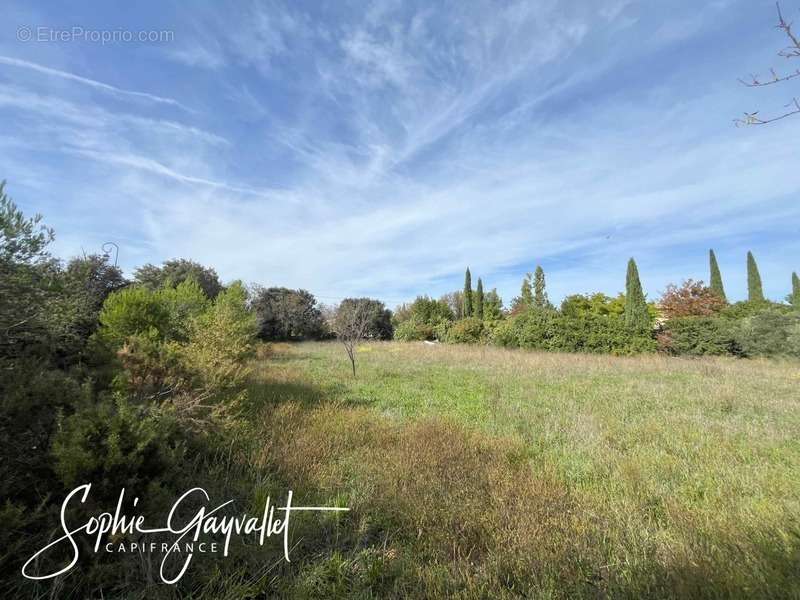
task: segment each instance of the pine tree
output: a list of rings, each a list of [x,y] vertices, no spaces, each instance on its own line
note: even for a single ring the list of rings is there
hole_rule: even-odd
[[[788,301],[796,308],[800,309],[800,278],[796,272],[792,272],[792,293]]]
[[[484,295],[483,286],[481,278],[479,278],[477,284],[475,296],[475,315],[478,319],[483,320],[484,316]]]
[[[752,302],[762,302],[765,300],[763,292],[762,283],[758,268],[752,252],[748,251],[747,258],[748,301]]]
[[[721,273],[713,249],[709,251],[710,273],[710,287],[712,291],[724,301],[727,302],[726,294],[725,293]]]
[[[631,328],[644,329],[649,326],[650,318],[645,298],[642,289],[637,266],[633,258],[630,258],[628,265],[626,283],[626,289],[625,310],[624,312],[626,324]]]
[[[467,318],[471,317],[473,313],[472,296],[471,279],[471,275],[468,267],[465,274],[464,292],[464,317]]]
[[[546,290],[545,275],[542,267],[537,265],[534,276],[533,287],[533,305],[538,308],[547,308],[551,307]]]

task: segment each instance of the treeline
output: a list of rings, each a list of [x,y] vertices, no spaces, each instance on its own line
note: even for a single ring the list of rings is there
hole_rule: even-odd
[[[452,343],[479,343],[550,351],[625,354],[657,351],[673,355],[800,356],[800,281],[796,273],[792,274],[792,290],[783,304],[765,299],[757,263],[751,252],[747,253],[748,300],[729,304],[714,250],[709,253],[709,285],[689,280],[679,285],[670,284],[658,302],[648,302],[642,288],[637,265],[632,258],[628,263],[625,292],[613,298],[601,293],[569,295],[557,308],[549,300],[544,272],[540,265],[523,279],[519,296],[515,297],[507,311],[495,290],[485,294],[481,278],[473,291],[470,269],[466,271],[463,291],[446,295],[437,300],[424,296],[398,308],[393,319],[396,340],[435,340]]]

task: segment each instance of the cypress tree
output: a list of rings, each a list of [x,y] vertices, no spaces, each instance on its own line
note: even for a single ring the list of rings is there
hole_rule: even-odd
[[[628,263],[626,282],[626,288],[625,309],[624,314],[626,323],[630,328],[644,329],[648,327],[650,319],[640,280],[637,265],[632,257]]]
[[[790,303],[796,308],[800,308],[800,277],[798,277],[797,273],[793,271],[792,276],[792,293],[790,299]]]
[[[475,295],[475,315],[478,319],[483,320],[484,316],[484,295],[483,286],[481,278],[479,278],[477,283],[477,287]]]
[[[710,272],[710,289],[723,300],[727,302],[726,294],[725,293],[721,273],[713,249],[709,250]]]
[[[765,300],[763,292],[762,283],[758,268],[752,252],[748,251],[747,258],[748,301],[752,302],[762,302]]]
[[[536,308],[546,308],[550,307],[550,303],[546,291],[545,275],[541,266],[537,265],[534,275],[533,290],[533,303]]]
[[[465,274],[464,293],[463,291],[464,297],[463,301],[464,303],[464,317],[467,318],[471,317],[473,313],[472,296],[471,279],[471,275],[468,267]]]

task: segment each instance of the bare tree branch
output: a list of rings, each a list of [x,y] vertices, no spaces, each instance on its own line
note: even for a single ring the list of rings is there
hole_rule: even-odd
[[[758,111],[751,113],[744,113],[745,117],[742,119],[733,119],[737,127],[747,125],[762,125],[771,123],[788,117],[800,113],[800,101],[795,97],[792,102],[785,107],[792,109],[778,116],[766,119],[762,119],[756,115],[758,115]]]
[[[787,22],[781,11],[780,4],[776,2],[778,21],[776,28],[784,32],[790,41],[790,45],[778,52],[778,56],[789,59],[800,57],[800,40],[793,30],[793,23]],[[762,125],[775,122],[796,114],[800,113],[800,104],[796,96],[785,108],[789,110],[777,116],[764,119],[758,116],[758,111],[751,113],[744,112],[744,118],[734,120],[735,126],[754,125]],[[785,82],[800,77],[800,69],[796,69],[791,73],[784,75],[779,74],[775,69],[770,68],[770,79],[762,81],[757,75],[750,75],[750,81],[738,80],[747,87],[762,87]]]

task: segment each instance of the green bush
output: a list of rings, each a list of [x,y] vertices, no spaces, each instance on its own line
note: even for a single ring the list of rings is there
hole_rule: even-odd
[[[394,339],[402,341],[418,341],[435,339],[436,334],[434,326],[421,322],[413,318],[399,324],[395,329],[394,334]]]
[[[655,351],[656,343],[649,331],[634,330],[626,326],[622,317],[614,314],[601,314],[590,312],[573,312],[563,314],[550,310],[529,310],[498,324],[492,335],[494,343],[501,346],[552,351],[627,354]]]
[[[67,489],[85,483],[93,483],[92,494],[93,499],[115,500],[121,488],[142,490],[171,480],[173,472],[184,458],[185,444],[176,421],[159,408],[151,405],[137,405],[121,399],[84,404],[73,414],[63,419],[53,441],[52,450],[56,474]]]
[[[491,336],[491,341],[496,345],[503,347],[517,347],[519,346],[517,334],[516,321],[517,321],[516,317],[512,317],[498,322],[492,331]]]
[[[209,310],[193,320],[191,328],[191,339],[185,350],[187,359],[199,376],[199,383],[204,390],[214,392],[233,389],[242,383],[247,373],[246,359],[252,356],[254,349],[253,345],[258,329],[255,314],[248,310],[246,292],[241,283],[236,282],[220,293]]]
[[[477,343],[483,341],[484,325],[482,321],[474,317],[470,317],[454,322],[449,328],[446,334],[445,341],[449,343]]]
[[[659,350],[668,354],[697,356],[704,355],[722,355],[735,353],[736,346],[731,325],[724,319],[709,317],[682,317],[669,320],[658,337]]]
[[[782,312],[788,312],[792,308],[765,300],[763,301],[743,301],[728,305],[721,311],[719,316],[731,320],[738,321],[755,315],[767,309],[771,309]]]
[[[743,356],[800,356],[800,311],[789,312],[783,307],[769,307],[761,310],[752,315],[741,320],[736,326],[734,336],[737,347]]]
[[[612,315],[585,314],[577,317],[570,317],[562,315],[556,320],[556,334],[552,343],[553,349],[570,352],[579,352],[621,354],[635,354],[645,352],[653,352],[656,348],[656,343],[650,331],[632,329],[626,325],[622,316]]]
[[[144,335],[155,340],[166,339],[169,333],[172,320],[168,306],[158,292],[152,291],[142,286],[131,286],[111,294],[106,300],[99,317],[101,327],[98,333],[99,337],[110,346],[115,349],[121,348],[127,338],[134,335]]]

